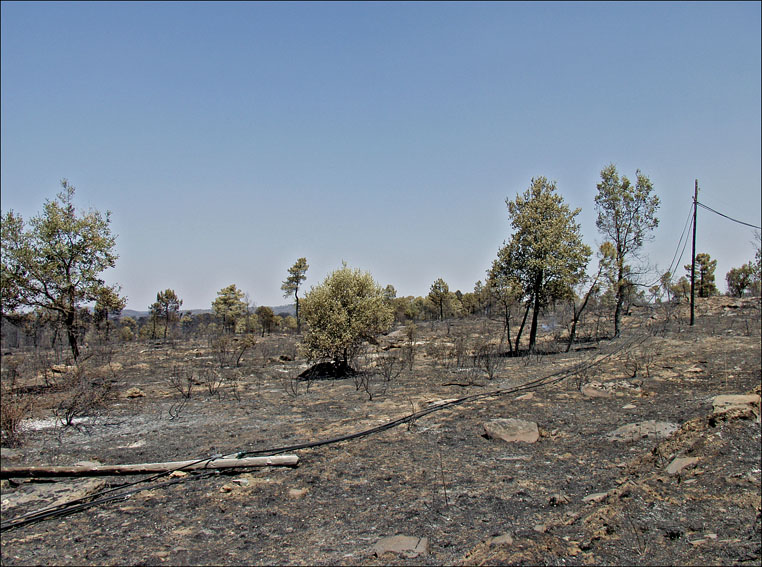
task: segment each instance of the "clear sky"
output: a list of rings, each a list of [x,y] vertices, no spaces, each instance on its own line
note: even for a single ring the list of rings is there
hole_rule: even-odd
[[[690,209],[695,178],[699,180],[701,202],[737,219],[760,226],[762,69],[759,2],[598,3],[403,3],[1,2],[0,182],[3,212],[12,209],[28,219],[59,191],[62,177],[77,187],[76,204],[111,211],[119,259],[104,279],[121,285],[130,309],[146,310],[160,289],[173,288],[188,308],[209,308],[219,289],[234,282],[258,305],[285,304],[280,287],[289,267],[302,255],[308,259],[307,289],[342,264],[369,271],[381,285],[393,284],[401,295],[426,295],[433,280],[443,277],[452,290],[471,291],[511,234],[505,200],[527,189],[533,176],[554,179],[567,204],[583,209],[579,216],[585,241],[594,247],[602,240],[595,227],[594,197],[602,168],[612,162],[632,180],[637,168],[650,177],[662,202],[655,238],[643,251],[661,271],[669,267]],[[718,259],[717,283],[723,290],[725,272],[754,258],[753,231],[699,208],[697,249]],[[689,261],[690,245],[678,271]]]

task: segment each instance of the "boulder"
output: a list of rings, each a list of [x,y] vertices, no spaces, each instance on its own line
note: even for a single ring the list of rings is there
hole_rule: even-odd
[[[754,394],[748,395],[720,395],[713,398],[713,413],[719,413],[735,409],[745,409],[752,408],[758,416],[760,413],[760,395]]]
[[[540,435],[539,429],[537,423],[518,419],[509,418],[507,419],[498,419],[492,420],[483,424],[486,436],[491,439],[496,438],[508,442],[517,442],[534,443],[539,439]]]

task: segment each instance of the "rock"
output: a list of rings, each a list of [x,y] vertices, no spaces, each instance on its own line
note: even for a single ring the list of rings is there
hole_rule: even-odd
[[[233,491],[233,486],[230,484],[225,484],[220,488],[220,492],[223,493],[229,493]]]
[[[429,546],[427,538],[420,538],[412,536],[397,535],[395,536],[385,537],[378,541],[374,547],[374,554],[379,557],[387,553],[401,555],[409,559],[429,554]]]
[[[694,374],[703,373],[704,371],[701,367],[697,366],[695,366],[686,370],[685,373]]]
[[[628,410],[635,409],[638,407],[632,404],[628,404],[622,407],[622,409]]]
[[[289,498],[297,500],[305,497],[308,491],[308,488],[297,489],[293,488],[288,490],[288,494]]]
[[[661,422],[652,420],[629,424],[622,426],[607,435],[607,440],[618,442],[624,442],[635,441],[646,437],[660,439],[668,437],[678,429],[678,425],[671,422]]]
[[[592,502],[597,503],[601,502],[607,498],[609,492],[599,492],[597,493],[593,493],[583,498],[583,502],[587,503],[588,502]]]
[[[506,533],[495,537],[489,538],[487,541],[487,545],[491,547],[492,546],[497,546],[504,545],[509,546],[513,544],[513,537],[509,534]]]
[[[699,458],[693,457],[679,457],[674,459],[668,466],[666,470],[668,474],[673,475],[679,474],[684,468],[690,467],[696,464],[699,460]]]
[[[146,395],[140,388],[134,387],[128,390],[124,395],[127,398],[133,399],[136,398],[145,397]]]
[[[534,526],[533,525],[533,530],[538,533],[545,533],[547,530],[547,526],[544,524],[538,524]]]
[[[748,395],[720,395],[713,398],[713,413],[719,413],[735,409],[745,409],[752,408],[758,416],[760,413],[760,395],[754,394]]]
[[[530,393],[527,393],[517,397],[516,399],[517,401],[522,400],[530,400],[534,397],[534,393],[532,392],[528,392]]]
[[[584,396],[590,398],[607,398],[611,397],[611,393],[603,389],[603,385],[597,382],[591,382],[583,387],[582,386],[581,391]]]
[[[534,443],[539,439],[540,435],[538,427],[536,423],[517,419],[510,418],[506,419],[496,419],[483,424],[487,438],[497,438],[509,442],[519,442]]]
[[[561,493],[556,493],[549,498],[549,505],[554,506],[558,506],[570,503],[569,502],[569,498],[565,495]]]

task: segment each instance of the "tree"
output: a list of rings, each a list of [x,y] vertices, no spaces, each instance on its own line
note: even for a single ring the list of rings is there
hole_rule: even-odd
[[[56,200],[45,202],[42,213],[32,218],[27,229],[21,216],[11,211],[3,216],[1,232],[2,248],[2,268],[0,274],[0,301],[3,315],[23,307],[35,308],[39,307],[58,315],[66,329],[70,348],[75,362],[79,357],[78,309],[82,304],[96,300],[107,286],[99,276],[105,270],[114,266],[118,257],[114,252],[115,239],[110,230],[110,211],[103,215],[95,209],[79,214],[73,203],[75,188],[65,180],[61,180],[63,191],[58,194]],[[117,287],[108,288],[116,295]]]
[[[726,280],[728,287],[728,292],[735,297],[742,297],[745,291],[751,287],[754,276],[754,267],[751,261],[738,268],[732,268],[726,275]]]
[[[212,304],[212,309],[215,316],[221,321],[224,331],[230,333],[235,331],[237,321],[248,314],[248,306],[244,298],[245,296],[244,292],[238,289],[234,283],[217,292],[217,297]]]
[[[156,302],[150,306],[151,313],[156,313],[156,318],[160,318],[164,320],[164,338],[166,341],[168,328],[171,323],[179,319],[179,309],[183,302],[182,300],[178,298],[174,290],[168,288],[167,290],[158,292]]]
[[[383,290],[373,279],[370,273],[351,269],[345,263],[341,268],[331,273],[318,287],[313,287],[303,300],[303,315],[309,327],[304,337],[304,343],[311,359],[329,359],[338,367],[348,368],[350,363],[363,341],[372,340],[379,334],[389,328],[393,320],[393,311],[385,300]]]
[[[591,297],[599,292],[599,281],[602,275],[609,269],[615,254],[614,245],[610,242],[606,240],[599,248],[599,257],[598,270],[591,280],[590,286],[579,304],[578,303],[576,294],[572,294],[571,303],[573,314],[566,351],[569,352],[575,339],[577,326],[583,312],[588,304]],[[582,283],[586,283],[590,279],[585,276],[582,279]]]
[[[543,177],[532,179],[530,186],[523,195],[518,195],[514,201],[506,200],[514,233],[510,242],[499,251],[497,260],[493,265],[494,277],[513,278],[519,282],[527,302],[527,311],[532,308],[532,320],[530,329],[529,348],[533,352],[536,341],[538,319],[541,311],[551,302],[571,296],[572,289],[581,279],[592,251],[582,242],[579,225],[573,221],[581,209],[571,211],[556,192],[556,184]]]
[[[698,282],[693,282],[699,298],[706,298],[717,295],[718,291],[715,282],[715,271],[717,264],[717,260],[712,260],[709,254],[705,253],[700,253],[695,256],[696,268],[696,272],[698,276]],[[691,272],[691,265],[689,264],[684,267],[689,275]]]
[[[438,278],[432,285],[429,293],[427,297],[435,306],[438,314],[438,318],[441,322],[444,318],[445,309],[449,306],[451,296],[449,290],[449,286],[442,278]]]
[[[283,282],[281,289],[285,292],[284,297],[289,297],[292,293],[295,299],[297,328],[297,333],[301,332],[301,328],[300,309],[298,293],[301,284],[306,278],[306,272],[310,266],[306,263],[306,258],[303,257],[298,259],[292,267],[288,269],[289,275],[287,279]]]
[[[94,320],[98,327],[101,323],[105,323],[105,338],[108,342],[110,331],[110,316],[118,319],[121,313],[126,306],[127,299],[119,296],[114,289],[107,287],[103,287],[97,294],[97,298],[93,310]]]
[[[259,320],[261,327],[261,336],[264,337],[266,333],[271,335],[272,328],[274,324],[276,316],[271,308],[264,306],[259,306],[255,312]]]
[[[526,319],[526,312],[520,328],[517,334],[515,350],[511,342],[510,326],[512,309],[517,302],[519,302],[523,295],[523,290],[519,281],[508,269],[497,260],[495,260],[491,269],[488,273],[486,288],[490,294],[492,299],[503,311],[503,329],[506,336],[509,347],[512,352],[518,353],[519,343],[520,339]]]
[[[599,230],[615,247],[614,265],[616,275],[614,285],[616,304],[614,315],[614,336],[619,337],[622,308],[634,282],[632,274],[626,263],[631,257],[635,257],[649,235],[658,225],[656,214],[659,204],[658,196],[652,195],[653,185],[649,178],[637,170],[635,187],[625,175],[620,178],[614,165],[610,164],[601,171],[601,181],[597,186],[598,192],[595,197],[595,206],[597,213],[596,224]]]

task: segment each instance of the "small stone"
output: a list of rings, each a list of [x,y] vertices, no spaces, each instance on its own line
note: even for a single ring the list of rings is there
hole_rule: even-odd
[[[534,531],[538,533],[544,533],[548,530],[547,529],[546,525],[542,524],[538,524],[533,527]]]
[[[297,500],[305,497],[309,489],[305,488],[299,489],[293,488],[288,490],[288,494],[289,498]]]
[[[134,387],[135,388],[131,388],[123,395],[127,398],[133,399],[136,398],[145,397],[146,395],[140,388]]]
[[[569,500],[567,496],[561,493],[556,493],[550,497],[549,501],[549,505],[554,506],[558,506],[568,504]]]
[[[703,373],[704,371],[701,367],[695,366],[686,370],[685,373],[689,373],[694,374]]]
[[[598,503],[604,501],[608,495],[608,492],[600,492],[598,493],[593,493],[583,498],[583,502],[591,502]]]
[[[532,392],[528,392],[530,393],[527,393],[517,397],[516,400],[529,400],[533,399],[534,395],[534,393]]]
[[[602,389],[603,388],[602,384],[596,382],[592,382],[582,388],[581,391],[583,395],[589,398],[607,398],[611,397],[611,393]]]
[[[635,409],[638,407],[632,404],[628,404],[622,407],[622,409],[628,410]]]
[[[188,473],[184,471],[180,470],[174,470],[176,471],[172,471],[169,475],[170,478],[180,478],[188,476]]]
[[[223,493],[229,493],[233,491],[233,486],[229,484],[225,484],[220,488],[220,492]]]
[[[244,478],[240,478],[232,480],[232,482],[239,485],[240,486],[247,486],[251,483],[248,479]]]
[[[488,438],[497,438],[507,442],[518,442],[535,443],[540,437],[539,429],[536,423],[522,420],[509,418],[510,419],[496,419],[483,424],[484,429]]]
[[[374,547],[374,554],[379,557],[386,553],[390,553],[400,555],[410,559],[423,555],[427,555],[429,551],[428,539],[402,535],[386,537],[378,541]]]
[[[695,465],[699,460],[699,458],[693,457],[678,457],[673,460],[668,466],[666,470],[668,474],[673,475],[679,474],[681,472],[686,468]]]
[[[508,533],[488,539],[488,546],[497,546],[504,545],[509,546],[513,544],[513,537]]]

